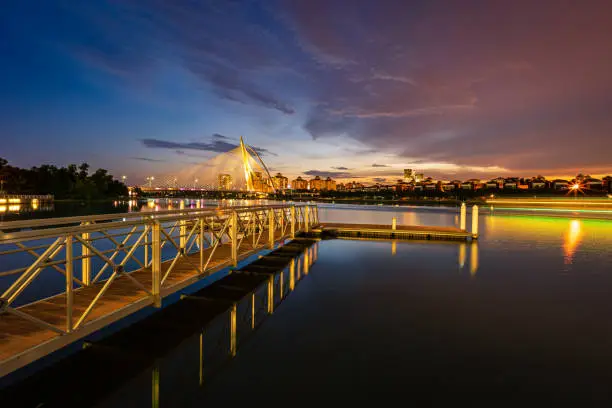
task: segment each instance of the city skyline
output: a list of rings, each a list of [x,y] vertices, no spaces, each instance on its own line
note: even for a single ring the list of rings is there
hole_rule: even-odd
[[[241,135],[262,156],[272,171],[290,177],[331,177],[337,181],[394,182],[410,167],[438,179],[486,179],[502,176],[569,178],[580,172],[602,177],[612,172],[607,143],[612,133],[611,67],[612,53],[604,39],[612,37],[612,5],[594,1],[571,5],[551,1],[531,2],[473,1],[478,7],[466,7],[456,2],[382,1],[302,1],[284,2],[232,1],[149,3],[133,0],[122,2],[91,1],[84,4],[41,3],[36,13],[24,2],[10,2],[1,17],[0,34],[7,40],[0,46],[7,60],[1,67],[1,156],[20,167],[88,162],[94,168],[108,168],[117,179],[126,174],[129,184],[145,184],[147,177],[176,173],[237,147]]]

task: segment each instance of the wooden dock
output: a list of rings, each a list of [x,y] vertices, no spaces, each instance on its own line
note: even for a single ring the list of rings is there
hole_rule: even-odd
[[[312,229],[312,234],[322,237],[361,238],[396,239],[409,240],[413,239],[422,240],[442,240],[465,241],[479,238],[477,234],[459,228],[447,227],[425,226],[388,225],[324,223]]]

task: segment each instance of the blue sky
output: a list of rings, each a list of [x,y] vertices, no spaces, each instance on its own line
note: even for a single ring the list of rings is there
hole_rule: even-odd
[[[60,165],[85,161],[140,184],[147,175],[172,175],[219,154],[215,139],[234,145],[242,134],[248,143],[263,150],[267,165],[292,177],[320,174],[346,179],[396,179],[407,166],[441,178],[545,174],[606,173],[612,170],[607,146],[612,134],[612,80],[612,52],[606,39],[612,38],[610,3],[595,1],[566,4],[550,1],[440,1],[246,0],[168,1],[158,0],[22,1],[8,0],[0,17],[0,122],[0,155],[18,166],[52,163]]]

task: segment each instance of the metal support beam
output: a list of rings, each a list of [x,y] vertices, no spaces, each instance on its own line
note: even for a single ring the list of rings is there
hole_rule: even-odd
[[[71,235],[67,235],[65,242],[65,257],[66,263],[65,267],[66,275],[66,332],[69,333],[73,330],[73,286],[74,285],[73,278],[73,261],[74,263],[73,254],[73,239]]]
[[[238,261],[238,237],[237,239],[238,231],[238,215],[236,211],[233,211],[231,215],[230,226],[231,255],[232,265],[236,268]]]
[[[179,233],[180,235],[179,240],[179,244],[180,250],[183,254],[184,253],[186,249],[187,239],[187,220],[180,220],[179,223],[180,227],[179,228]],[[185,202],[184,200],[180,200],[179,205],[179,209],[184,211],[185,207]],[[182,216],[185,213],[181,213]]]
[[[269,248],[272,249],[274,248],[275,238],[275,214],[274,209],[270,209],[268,212],[269,228]]]
[[[303,208],[304,212],[304,229],[307,234],[310,230],[310,208],[308,205]]]
[[[152,237],[151,241],[152,249],[152,261],[151,265],[152,277],[152,289],[153,299],[155,307],[161,307],[161,279],[162,274],[161,267],[161,226],[159,222],[154,222],[152,226]]]
[[[81,245],[82,263],[82,274],[81,279],[85,287],[91,285],[91,252],[89,247],[83,244]],[[90,232],[86,232],[81,234],[82,241],[89,242],[90,238]],[[87,221],[86,223],[82,223],[82,225],[88,225]]]
[[[296,217],[296,210],[294,205],[291,205],[290,209],[290,213],[291,233],[291,237],[292,239],[295,238]]]

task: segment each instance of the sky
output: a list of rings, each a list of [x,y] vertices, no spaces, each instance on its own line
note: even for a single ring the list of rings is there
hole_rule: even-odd
[[[603,0],[446,0],[264,0],[31,0],[4,0],[0,23],[0,155],[14,165],[28,167],[45,163],[60,165],[83,162],[110,170],[116,176],[127,175],[129,184],[142,184],[147,176],[170,177],[233,148],[241,136],[259,152],[270,169],[292,177],[330,176],[340,180],[394,182],[407,167],[441,179],[490,178],[500,176],[568,176],[582,172],[600,176],[612,172],[612,2]]]

